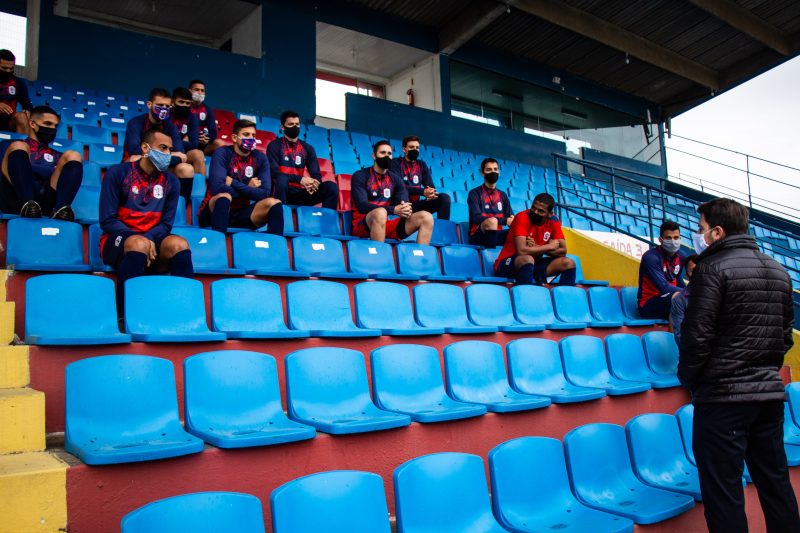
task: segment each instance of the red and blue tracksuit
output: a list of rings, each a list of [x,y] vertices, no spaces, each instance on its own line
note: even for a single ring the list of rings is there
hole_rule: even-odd
[[[4,83],[0,83],[0,102],[7,105],[11,108],[12,113],[16,112],[18,103],[24,110],[31,111],[33,107],[25,80],[16,76],[11,76],[9,80]],[[0,129],[9,130],[9,125],[10,113],[0,114]]]
[[[468,195],[468,202],[470,229],[470,235],[474,235],[484,220],[494,217],[498,222],[498,231],[506,224],[507,219],[513,214],[509,200],[506,194],[497,188],[491,189],[482,185],[470,191]]]
[[[269,161],[271,174],[276,181],[276,186],[280,185],[281,181],[285,177],[288,187],[304,190],[304,187],[299,183],[306,169],[311,177],[321,182],[322,177],[316,153],[311,145],[299,139],[294,142],[290,141],[283,136],[270,142],[267,148],[267,154]]]
[[[384,174],[380,174],[371,167],[362,169],[352,174],[351,187],[352,235],[365,237],[369,235],[369,231],[364,220],[367,214],[374,209],[382,208],[386,210],[388,214],[393,214],[393,208],[401,203],[409,201],[408,193],[401,177],[389,170]],[[395,219],[387,222],[386,231],[386,238],[396,238],[396,227],[402,219]]]
[[[197,115],[190,113],[183,117],[180,117],[173,115],[170,120],[176,128],[182,140],[184,150],[187,152],[193,149],[197,149],[199,144],[198,135],[198,129],[199,131]]]
[[[198,135],[207,134],[209,143],[214,141],[218,135],[216,120],[212,109],[204,103],[194,104],[191,107],[191,111],[192,115],[196,116],[198,121],[198,127],[197,131]]]
[[[265,155],[260,152],[253,150],[243,157],[236,153],[233,146],[226,146],[213,151],[208,180],[206,195],[200,207],[200,212],[204,209],[212,196],[222,193],[228,193],[232,195],[231,210],[241,209],[248,206],[251,201],[259,201],[269,197],[271,193],[271,187],[270,166]],[[258,178],[261,182],[261,187],[249,187],[248,182],[253,178]],[[231,185],[226,185],[226,177],[232,177]]]
[[[149,118],[150,114],[146,113],[132,118],[127,122],[125,135],[123,161],[127,161],[132,155],[142,155],[141,145],[144,134],[151,129],[157,129],[162,131],[172,139],[172,152],[178,152],[185,153],[181,136],[176,126],[169,120],[162,121],[154,124]],[[173,157],[171,164],[173,165],[180,161],[177,157]]]

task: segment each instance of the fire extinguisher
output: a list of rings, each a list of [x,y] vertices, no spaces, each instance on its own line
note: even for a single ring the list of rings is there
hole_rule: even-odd
[[[407,95],[408,105],[413,107],[415,104],[414,90],[410,88],[407,91]]]

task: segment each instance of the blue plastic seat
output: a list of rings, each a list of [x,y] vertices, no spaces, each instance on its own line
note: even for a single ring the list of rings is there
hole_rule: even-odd
[[[234,268],[243,269],[249,274],[265,276],[303,278],[311,276],[309,272],[301,272],[293,270],[290,266],[287,241],[284,237],[267,233],[245,232],[238,232],[231,236]]]
[[[639,312],[637,299],[638,289],[637,287],[622,287],[619,292],[622,304],[623,313],[630,319],[643,320]],[[668,320],[654,319],[651,321],[655,324],[667,324]]]
[[[173,223],[174,226],[189,226],[186,215],[186,204],[185,200],[183,196],[179,196]]]
[[[101,169],[99,165],[90,161],[85,161],[82,163],[83,167],[83,177],[81,185],[87,187],[100,188],[102,183],[101,174]]]
[[[100,117],[100,123],[101,127],[113,132],[117,132],[121,136],[123,136],[126,129],[126,119],[119,116],[112,110],[111,110],[113,114],[104,115]],[[121,109],[117,108],[117,111],[122,111]],[[110,142],[105,144],[111,144]]]
[[[585,279],[582,268],[580,259],[577,255],[571,254],[567,254],[567,257],[572,258],[576,265],[576,283],[581,285],[590,286],[608,286],[610,282],[603,280],[591,280]]]
[[[396,268],[393,249],[391,245],[384,242],[365,240],[352,240],[347,243],[347,249],[350,271],[366,275],[369,279],[390,280],[403,280],[414,281],[419,280],[419,275],[403,274],[398,274]]]
[[[685,454],[692,464],[696,465],[696,462],[693,450],[693,421],[694,407],[691,403],[682,406],[675,412],[675,416],[678,423],[681,434]]]
[[[111,355],[84,359],[67,365],[65,372],[65,449],[89,465],[112,464],[150,460],[202,452],[203,441],[185,432],[179,421],[173,366],[171,362],[160,358],[134,355]]]
[[[121,163],[124,153],[123,146],[119,145],[103,144],[92,143],[88,145],[89,147],[89,160],[94,162],[105,168]]]
[[[504,283],[510,280],[506,278],[493,276],[493,272],[489,272],[487,276],[482,272],[479,252],[474,247],[459,245],[441,247],[442,264],[445,275],[449,275],[454,276],[474,282],[485,283]]]
[[[502,347],[497,344],[485,341],[461,341],[446,346],[444,352],[447,392],[452,398],[462,401],[485,405],[490,412],[508,412],[535,409],[549,406],[551,402],[548,397],[518,393],[510,387],[505,368]]]
[[[309,330],[312,337],[373,337],[382,335],[381,329],[358,328],[353,322],[348,289],[345,285],[334,282],[318,280],[307,280],[294,282],[286,286],[287,305],[289,324],[292,329]]]
[[[413,421],[426,423],[480,416],[486,413],[486,406],[456,401],[446,395],[441,371],[438,351],[433,347],[408,344],[397,344],[382,347],[372,351],[370,358],[373,396],[378,407],[387,410],[408,414]]]
[[[92,125],[87,125],[77,124],[72,126],[72,140],[86,144],[95,143],[110,145],[112,144],[112,136],[110,130]]]
[[[228,492],[202,492],[176,496],[152,502],[129,513],[123,517],[121,524],[121,533],[173,533],[181,531],[207,532],[222,531],[234,531],[242,533],[264,533],[263,509],[260,501],[257,497],[247,494]]]
[[[635,417],[628,421],[625,427],[632,465],[637,476],[645,483],[654,487],[689,495],[697,501],[702,501],[697,468],[689,461],[685,453],[678,422],[674,415],[660,413],[647,413]]]
[[[463,291],[459,286],[434,283],[416,285],[413,290],[415,305],[415,317],[417,322],[424,327],[443,327],[447,333],[473,334],[498,332],[498,328],[494,326],[478,326],[471,323],[468,318]]]
[[[797,459],[800,455],[800,428],[794,422],[788,402],[784,402],[784,422],[783,427],[784,439],[784,443],[787,453],[787,463],[791,466],[796,466],[799,464]]]
[[[605,340],[608,363],[612,374],[618,378],[629,381],[649,382],[654,389],[660,389],[681,386],[676,374],[661,374],[653,371],[648,366],[641,338],[635,335],[619,333],[606,336]]]
[[[6,267],[21,270],[76,272],[88,272],[92,268],[83,262],[83,229],[78,223],[42,218],[16,218],[9,221],[7,227]]]
[[[195,274],[228,275],[243,275],[246,271],[240,268],[233,268],[229,267],[225,234],[209,229],[184,226],[174,226],[172,230],[173,234],[180,236],[188,241],[191,252]]]
[[[644,348],[649,365],[652,370],[658,374],[668,375],[676,377],[678,364],[679,354],[678,348],[673,334],[665,331],[653,331],[645,333],[642,337]]]
[[[565,286],[557,286],[552,289],[552,295],[555,313],[558,318],[565,322],[580,323],[587,323],[589,327],[598,328],[618,328],[624,324],[620,321],[603,321],[595,319],[591,314],[585,290],[579,287]]]
[[[389,429],[410,425],[410,416],[382,410],[375,406],[370,397],[364,358],[360,352],[344,348],[320,347],[296,351],[285,357],[287,407],[290,418],[315,427],[321,431],[333,434],[347,434]]]
[[[514,532],[543,531],[560,531],[606,533],[630,533],[634,531],[634,524],[632,520],[593,509],[581,503],[571,492],[562,444],[559,440],[542,437],[522,437],[505,442],[492,449],[488,455],[491,480],[492,503],[494,514],[502,526]]]
[[[313,277],[349,279],[367,279],[367,275],[356,272],[347,272],[341,242],[334,239],[322,237],[297,237],[292,240],[292,246],[294,263],[297,270],[310,272]]]
[[[612,376],[609,372],[603,346],[603,342],[600,338],[582,335],[575,335],[563,338],[560,342],[560,346],[566,377],[574,384],[587,387],[604,388],[609,396],[623,395],[643,392],[651,389],[651,383],[622,380]]]
[[[316,432],[314,428],[289,420],[282,410],[276,363],[272,356],[256,352],[233,350],[222,350],[198,354],[184,359],[184,402],[186,430],[210,444],[222,448],[237,448],[285,443],[315,438]]]
[[[631,319],[625,316],[622,310],[619,294],[617,289],[609,287],[590,287],[587,292],[592,315],[595,320],[602,322],[608,322],[621,323],[627,326],[649,326],[654,324],[654,321],[645,319]]]
[[[789,383],[785,388],[787,397],[793,419],[796,425],[800,426],[800,382]]]
[[[590,507],[628,518],[639,524],[650,524],[662,521],[687,511],[694,506],[694,499],[690,496],[667,491],[646,485],[637,478],[633,471],[624,429],[620,426],[612,424],[588,424],[570,431],[564,438],[567,462],[574,493],[582,503]]]
[[[76,125],[83,125],[97,128],[98,118],[96,112],[88,112],[80,110],[81,111],[67,111],[61,114],[61,124],[72,126],[73,130]]]
[[[434,218],[434,225],[430,241],[432,245],[441,246],[445,246],[453,244],[458,244],[458,224],[450,220]]]
[[[53,140],[50,144],[51,147],[61,152],[71,151],[75,151],[83,155],[83,144],[78,141],[68,139],[66,137],[62,138],[57,138]],[[21,136],[22,140],[28,136]],[[16,135],[15,133],[10,135]]]
[[[511,293],[514,315],[517,320],[523,324],[542,325],[551,330],[568,330],[583,329],[589,326],[586,322],[567,323],[560,320],[554,314],[550,291],[544,287],[532,285],[518,285],[511,288]]]
[[[516,320],[513,313],[511,301],[508,289],[504,286],[496,285],[479,284],[467,287],[465,291],[470,322],[483,326],[494,326],[504,332],[533,332],[542,331],[546,328],[544,324],[524,324]]]
[[[115,286],[113,280],[97,276],[76,274],[52,274],[29,278],[25,283],[25,340],[26,344],[49,345],[86,345],[127,343],[131,341],[131,335],[119,333],[115,300]]]
[[[275,489],[270,498],[273,533],[323,532],[374,533],[390,533],[389,516],[382,478],[374,473],[351,471],[328,471],[297,478]]]
[[[267,338],[271,339],[304,338],[310,336],[310,331],[290,330],[285,323],[280,287],[273,283],[260,280],[244,278],[220,279],[211,283],[211,324],[214,331],[224,332],[228,338],[241,338],[252,339]]]
[[[355,285],[354,289],[356,313],[356,322],[359,328],[378,329],[385,335],[403,336],[414,335],[437,335],[445,332],[444,327],[421,327],[414,320],[409,289],[404,285],[395,283],[377,282],[366,282]]]
[[[79,189],[71,205],[74,212],[76,221],[83,224],[93,224],[99,222],[99,210],[100,188],[87,185],[82,185]]]
[[[412,459],[396,468],[393,475],[398,533],[436,532],[441,533],[471,532],[498,533],[505,531],[497,522],[492,513],[483,459],[476,455],[449,452],[431,454]]]
[[[412,243],[401,243],[396,247],[398,264],[398,269],[400,273],[414,275],[426,280],[439,281],[464,281],[465,278],[458,276],[448,276],[442,275],[438,252],[434,246]]]
[[[203,286],[200,281],[181,277],[151,275],[128,279],[125,284],[125,328],[134,341],[153,342],[179,342],[224,341],[226,337],[225,333],[211,331],[207,328]]]
[[[539,395],[549,397],[553,403],[571,403],[592,400],[604,397],[606,393],[604,389],[578,386],[571,383],[566,379],[557,342],[541,338],[528,338],[512,341],[506,345],[509,380],[513,388],[521,393]]]
[[[340,240],[347,240],[356,239],[356,237],[344,235],[341,228],[337,211],[333,209],[319,207],[301,206],[296,209],[297,217],[298,231],[309,235],[327,237]]]

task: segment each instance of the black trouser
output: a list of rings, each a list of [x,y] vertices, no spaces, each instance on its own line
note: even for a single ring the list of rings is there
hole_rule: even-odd
[[[710,533],[735,533],[748,531],[742,482],[743,466],[745,460],[758,493],[769,533],[800,531],[800,521],[796,499],[790,481],[783,441],[783,426],[784,406],[782,401],[763,402],[736,402],[695,404],[693,427],[693,447],[698,469],[706,520]]]
[[[450,196],[445,193],[439,193],[436,199],[430,200],[426,200],[422,197],[418,200],[412,203],[412,212],[426,211],[433,214],[437,214],[437,218],[441,220],[449,220],[451,208],[450,209],[451,201]]]
[[[305,188],[293,187],[289,185],[288,175],[281,174],[274,183],[275,187],[273,192],[273,196],[285,204],[291,205],[308,206],[313,206],[319,204],[323,207],[336,210],[338,205],[339,195],[339,190],[336,182],[330,181],[321,182],[319,187],[315,193],[309,194]]]

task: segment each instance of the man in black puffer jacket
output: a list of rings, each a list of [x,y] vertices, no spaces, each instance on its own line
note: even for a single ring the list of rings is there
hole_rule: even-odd
[[[678,374],[681,381],[691,392],[694,406],[693,447],[698,469],[706,519],[710,532],[747,532],[747,523],[741,479],[745,459],[757,490],[769,532],[800,532],[797,502],[790,482],[783,443],[784,389],[779,372],[785,354],[792,345],[793,303],[790,278],[781,265],[759,251],[754,238],[748,234],[748,209],[732,200],[720,198],[703,204],[697,209],[700,216],[699,233],[695,234],[695,248],[700,254],[691,282],[691,296],[683,325]]]

